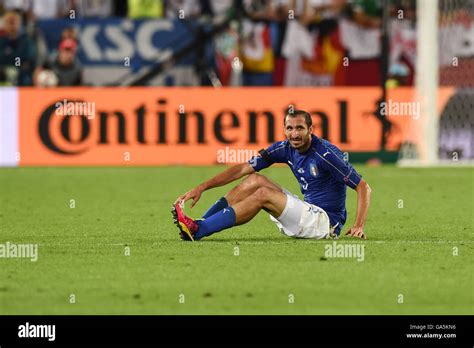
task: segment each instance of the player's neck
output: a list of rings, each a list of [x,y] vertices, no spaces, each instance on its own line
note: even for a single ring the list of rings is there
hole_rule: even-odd
[[[301,154],[302,154],[308,151],[311,146],[312,142],[312,138],[310,138],[310,139],[306,145],[305,146],[298,149],[296,150]]]

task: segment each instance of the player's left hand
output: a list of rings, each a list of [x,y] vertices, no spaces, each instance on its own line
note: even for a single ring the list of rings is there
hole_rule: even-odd
[[[191,208],[195,207],[194,206],[199,200],[203,191],[202,187],[201,186],[197,186],[197,187],[187,192],[183,195],[179,196],[175,201],[174,204],[178,203],[179,202],[184,204],[187,201],[191,199],[193,200],[191,204]]]
[[[348,230],[345,234],[346,235],[350,235],[348,236],[360,238],[366,240],[367,238],[363,230],[363,227],[360,227],[354,226]]]

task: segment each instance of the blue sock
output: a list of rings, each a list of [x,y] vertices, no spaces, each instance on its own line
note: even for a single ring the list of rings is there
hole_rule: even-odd
[[[206,212],[202,217],[204,219],[206,219],[211,216],[223,209],[228,207],[228,203],[225,197],[222,197],[214,203]]]
[[[231,227],[235,225],[236,221],[236,216],[234,211],[232,207],[227,207],[216,213],[205,220],[197,221],[199,226],[198,231],[194,235],[194,239],[198,240],[206,236],[212,235],[214,233]]]

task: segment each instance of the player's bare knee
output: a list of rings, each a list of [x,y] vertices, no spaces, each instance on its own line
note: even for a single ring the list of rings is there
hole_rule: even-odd
[[[256,187],[259,186],[260,178],[261,175],[257,174],[259,173],[251,173],[253,174],[249,174],[243,181],[244,184],[248,186]]]
[[[254,185],[258,187],[267,186],[267,187],[270,186],[271,183],[267,177],[261,174],[256,173],[252,173],[254,174],[251,174],[252,178],[251,180]]]
[[[255,191],[253,195],[256,201],[258,201],[262,206],[269,202],[272,194],[275,191],[270,188],[265,186],[261,186]]]
[[[256,177],[257,185],[258,187],[269,186],[269,181],[264,175],[258,174],[257,175],[257,179]]]

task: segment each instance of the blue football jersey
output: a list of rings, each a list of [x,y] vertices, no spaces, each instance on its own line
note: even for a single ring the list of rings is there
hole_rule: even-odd
[[[274,163],[287,163],[299,183],[301,191],[304,196],[304,200],[325,210],[330,218],[331,225],[336,227],[335,232],[339,234],[347,218],[347,213],[345,205],[346,197],[346,185],[354,189],[359,184],[361,177],[349,162],[345,161],[343,154],[336,146],[325,140],[312,135],[311,147],[304,153],[300,153],[289,144],[288,140],[275,143],[266,149],[261,151],[259,156],[254,157],[248,162],[255,170],[259,171],[270,166]]]

